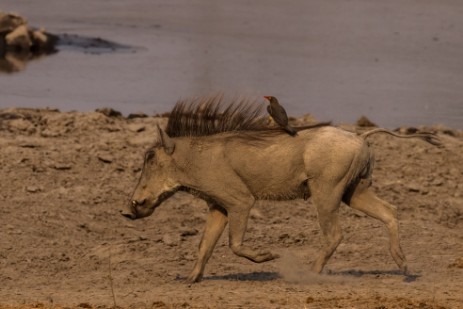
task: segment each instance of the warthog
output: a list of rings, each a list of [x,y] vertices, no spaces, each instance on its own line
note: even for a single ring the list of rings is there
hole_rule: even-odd
[[[211,97],[189,102],[179,102],[171,113],[166,132],[159,128],[160,141],[146,152],[142,173],[128,209],[120,213],[131,219],[147,217],[165,200],[179,190],[186,191],[201,197],[208,203],[209,211],[204,232],[199,247],[198,259],[187,281],[194,282],[201,280],[207,262],[227,223],[229,224],[229,246],[235,254],[257,263],[273,260],[279,256],[267,250],[257,250],[243,244],[249,213],[257,199],[284,200],[310,197],[318,212],[319,225],[326,242],[312,267],[313,271],[320,272],[341,241],[342,237],[338,214],[341,201],[354,208],[384,223],[390,235],[390,253],[401,270],[406,272],[407,264],[399,242],[399,231],[396,207],[377,197],[370,188],[374,158],[365,138],[371,134],[383,132],[400,137],[417,137],[438,145],[438,139],[431,134],[398,135],[383,129],[376,129],[359,135],[325,124],[299,128],[297,136],[290,136],[280,128],[269,128],[260,112],[261,108],[244,100],[220,110],[221,97]]]

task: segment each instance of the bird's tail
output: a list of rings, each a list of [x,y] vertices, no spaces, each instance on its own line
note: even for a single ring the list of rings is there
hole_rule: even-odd
[[[292,136],[298,135],[297,134],[297,130],[294,128],[288,125],[289,126],[287,126],[284,128],[286,132],[287,132]]]

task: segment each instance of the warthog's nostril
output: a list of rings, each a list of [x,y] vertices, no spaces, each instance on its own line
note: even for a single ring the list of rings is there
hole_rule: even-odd
[[[132,206],[134,207],[143,205],[145,203],[146,199],[141,199],[143,200],[132,200]]]

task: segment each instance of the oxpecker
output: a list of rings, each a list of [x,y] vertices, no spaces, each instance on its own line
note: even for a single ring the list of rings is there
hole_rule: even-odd
[[[293,136],[297,134],[297,132],[293,127],[289,125],[288,121],[288,117],[286,112],[284,108],[280,105],[276,97],[270,96],[264,96],[264,98],[268,100],[270,104],[267,106],[267,110],[270,115],[276,123],[280,126],[287,132],[291,135]]]

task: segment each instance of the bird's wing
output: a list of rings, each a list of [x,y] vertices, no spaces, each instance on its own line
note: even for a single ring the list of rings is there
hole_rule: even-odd
[[[275,105],[272,109],[274,118],[278,119],[277,122],[282,126],[286,126],[288,123],[288,117],[284,108],[280,105],[276,106]]]

